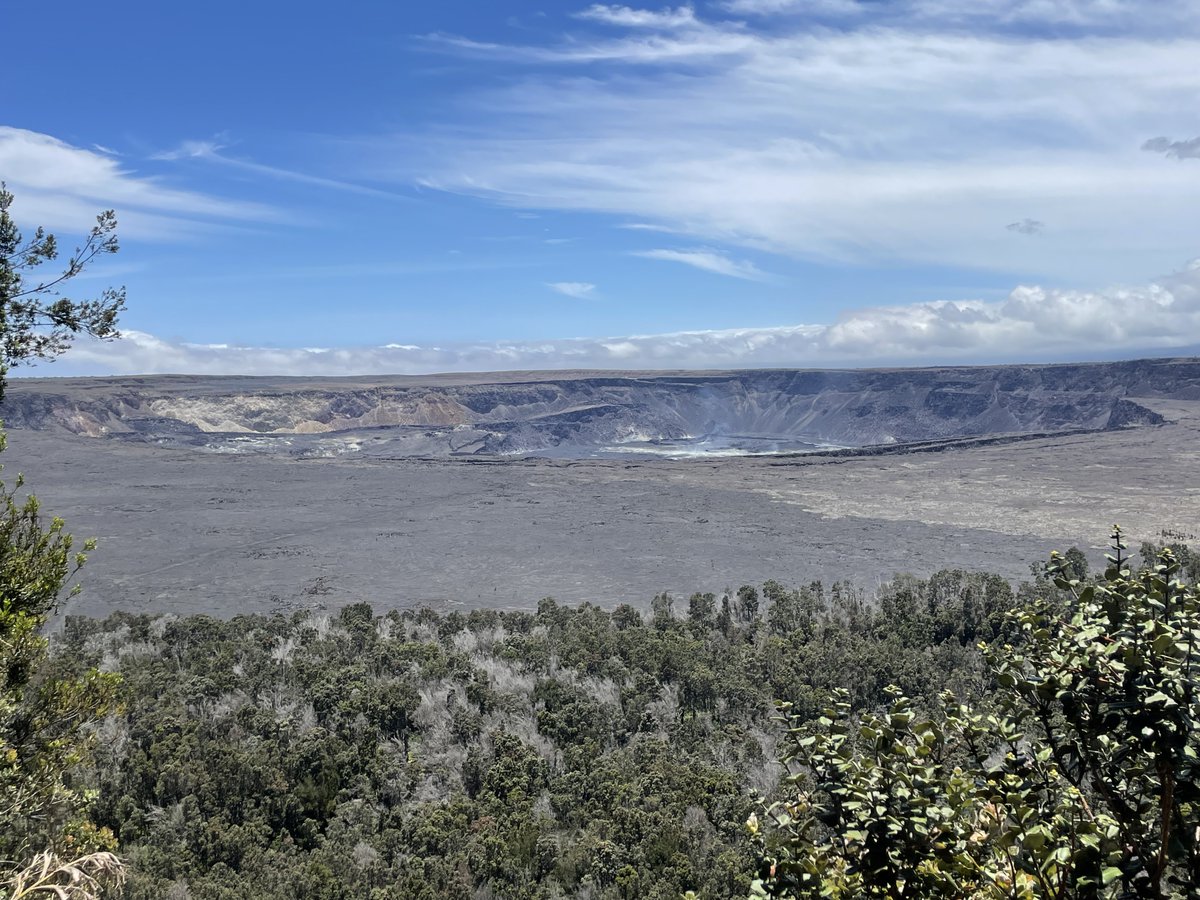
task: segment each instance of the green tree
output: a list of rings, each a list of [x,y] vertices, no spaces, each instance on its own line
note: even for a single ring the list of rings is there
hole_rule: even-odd
[[[78,553],[60,518],[44,523],[36,497],[20,495],[24,484],[19,477],[13,486],[0,483],[0,898],[53,894],[62,897],[90,897],[107,882],[121,879],[121,863],[109,852],[114,845],[111,834],[94,826],[87,817],[88,795],[76,776],[88,756],[89,742],[81,727],[105,715],[113,705],[116,678],[93,670],[85,673],[55,673],[48,668],[48,643],[41,631],[70,588],[70,583],[94,545],[89,540]],[[56,239],[40,228],[25,242],[10,215],[13,195],[0,184],[0,398],[8,368],[33,359],[49,359],[64,351],[76,335],[84,333],[101,338],[116,337],[116,316],[123,306],[124,290],[107,290],[96,300],[76,301],[61,296],[60,289],[98,255],[117,251],[115,214],[106,211],[60,273],[49,279],[26,281],[28,273],[58,256]],[[0,451],[6,437],[0,432]]]
[[[759,606],[759,593],[752,585],[742,585],[737,592],[737,596],[740,622],[751,623],[757,620]]]
[[[1064,573],[1070,578],[1082,581],[1088,577],[1089,565],[1086,556],[1078,547],[1073,546],[1066,551],[1064,558],[1065,568]]]
[[[118,338],[117,317],[124,307],[125,289],[105,289],[97,299],[73,300],[61,295],[62,288],[99,255],[117,253],[116,216],[112,209],[101,213],[82,245],[77,247],[63,268],[45,278],[37,278],[35,270],[59,257],[57,238],[40,227],[26,241],[9,213],[14,195],[0,181],[0,398],[3,394],[3,375],[11,367],[32,361],[52,359],[66,350],[77,335],[85,334],[102,339]]]
[[[89,796],[74,776],[87,759],[91,743],[80,727],[107,714],[114,702],[117,678],[94,670],[79,674],[56,674],[47,670],[48,642],[41,632],[48,618],[64,596],[79,587],[67,588],[94,545],[89,540],[78,553],[60,518],[43,524],[37,499],[28,495],[22,501],[11,487],[0,483],[0,897],[21,896],[22,885],[71,881],[76,871],[103,878],[120,872],[109,852],[115,846],[110,832],[95,828],[86,814]],[[91,882],[78,880],[81,892]],[[0,451],[4,446],[4,435],[0,434]]]
[[[766,829],[754,818],[748,825],[762,851],[758,896],[827,897],[1184,898],[1200,883],[1200,689],[1200,588],[1178,580],[1179,564],[1171,550],[1163,550],[1154,567],[1131,573],[1119,528],[1103,579],[1088,585],[1073,577],[1069,560],[1053,554],[1048,571],[1061,594],[1020,606],[1009,619],[1021,637],[985,648],[996,686],[994,703],[976,710],[944,694],[940,711],[925,718],[894,688],[888,712],[854,718],[844,694],[812,724],[790,718],[785,760],[797,764],[794,796],[770,808]]]
[[[710,628],[715,624],[714,619],[716,607],[716,599],[714,594],[696,592],[689,598],[688,617],[689,621],[697,630],[702,632]]]

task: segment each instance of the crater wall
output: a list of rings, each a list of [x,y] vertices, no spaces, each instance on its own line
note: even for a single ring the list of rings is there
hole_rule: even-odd
[[[611,373],[586,372],[526,373],[357,379],[212,378],[179,376],[95,379],[13,379],[0,410],[7,427],[67,430],[76,434],[231,451],[257,449],[317,455],[354,451],[414,455],[517,454],[589,455],[601,451],[643,451],[691,446],[737,452],[888,445],[983,436],[1108,429],[1161,423],[1162,417],[1137,401],[1151,398],[1200,399],[1200,359],[1176,359],[1069,365],[866,370],[762,370],[719,372]]]

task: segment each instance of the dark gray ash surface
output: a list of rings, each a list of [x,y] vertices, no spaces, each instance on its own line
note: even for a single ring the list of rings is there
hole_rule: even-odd
[[[644,603],[664,589],[680,597],[773,578],[791,584],[852,578],[868,589],[898,571],[924,575],[943,567],[978,568],[1019,579],[1052,549],[1078,544],[1098,559],[1111,522],[1120,522],[1135,539],[1200,532],[1200,403],[1195,360],[1108,366],[921,371],[918,387],[897,372],[879,374],[871,404],[904,395],[924,409],[950,379],[994,400],[979,415],[1025,404],[1028,430],[1089,425],[1103,430],[995,441],[987,430],[958,428],[981,439],[967,446],[941,442],[935,452],[840,456],[667,459],[532,459],[473,451],[413,457],[369,442],[396,428],[459,434],[481,424],[438,422],[463,400],[450,389],[485,389],[518,412],[533,391],[550,407],[587,392],[634,389],[605,374],[469,376],[388,381],[419,392],[407,408],[427,421],[365,429],[360,420],[372,414],[357,392],[382,390],[380,383],[237,379],[14,380],[3,413],[15,423],[3,461],[7,478],[23,471],[48,511],[65,517],[74,534],[101,538],[70,612],[144,611],[227,615],[370,602],[378,609],[429,604],[445,608],[532,607],[544,595],[566,602]],[[350,397],[340,409],[357,414],[348,430],[329,418],[318,435],[205,432],[205,416],[241,425],[268,414],[312,429],[341,393]],[[735,407],[761,424],[779,411],[829,408],[809,399],[766,402],[764,389]],[[869,419],[862,396],[841,397],[841,416]],[[1166,423],[1104,430],[1115,411],[1123,420]],[[108,410],[107,437],[84,436],[100,419],[97,409]],[[770,433],[829,440],[828,436],[775,425]],[[665,378],[636,377],[669,401]],[[161,420],[139,430],[126,426],[153,410]],[[745,375],[704,375],[726,385],[748,383]],[[1072,415],[1062,396],[1085,396]],[[293,452],[321,441],[323,453]],[[924,437],[955,436],[949,425]],[[586,432],[607,441],[612,431]]]

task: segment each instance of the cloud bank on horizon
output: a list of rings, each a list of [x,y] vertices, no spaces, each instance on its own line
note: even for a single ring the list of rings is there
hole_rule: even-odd
[[[349,348],[277,348],[183,343],[133,331],[115,343],[80,343],[67,356],[64,374],[135,374],[166,373],[276,375],[421,374],[444,372],[558,369],[719,369],[765,367],[844,367],[1112,358],[1123,350],[1153,354],[1200,347],[1200,259],[1184,270],[1143,286],[1088,292],[1019,287],[1001,302],[949,301],[850,310],[832,324],[715,330],[607,338],[580,338],[546,341],[504,341],[434,346],[395,344]],[[61,374],[41,368],[21,370],[26,376]]]
[[[28,375],[136,373],[342,374],[548,368],[697,368],[956,363],[1095,358],[1200,347],[1200,264],[1196,210],[1200,208],[1200,0],[1168,0],[1150,7],[1132,0],[718,0],[670,5],[547,0],[546,11],[490,22],[429,20],[430,27],[402,37],[431,103],[404,110],[402,129],[383,127],[374,111],[389,98],[362,85],[364,114],[335,134],[288,136],[288,154],[261,149],[237,122],[203,136],[180,130],[114,151],[110,135],[0,125],[0,176],[16,192],[19,221],[71,230],[108,205],[118,207],[123,239],[162,276],[131,289],[125,339],[108,345],[80,342],[58,365],[15,372]],[[187,255],[231,261],[227,277],[198,261],[187,279],[170,277]],[[469,235],[501,221],[515,233]],[[410,260],[391,255],[414,246],[425,256]],[[187,281],[187,303],[173,295]]]

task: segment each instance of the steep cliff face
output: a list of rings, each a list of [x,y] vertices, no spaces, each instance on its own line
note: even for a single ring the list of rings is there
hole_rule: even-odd
[[[1200,359],[1078,365],[841,371],[765,370],[718,373],[640,374],[584,373],[341,380],[211,378],[13,380],[0,413],[9,427],[62,428],[85,436],[116,436],[164,443],[235,449],[254,436],[290,438],[277,446],[294,449],[327,446],[340,434],[342,448],[361,449],[363,432],[370,429],[368,443],[402,453],[590,453],[612,448],[632,450],[682,446],[731,452],[833,446],[856,447],[986,435],[1125,427],[1162,421],[1137,398],[1200,399]]]

